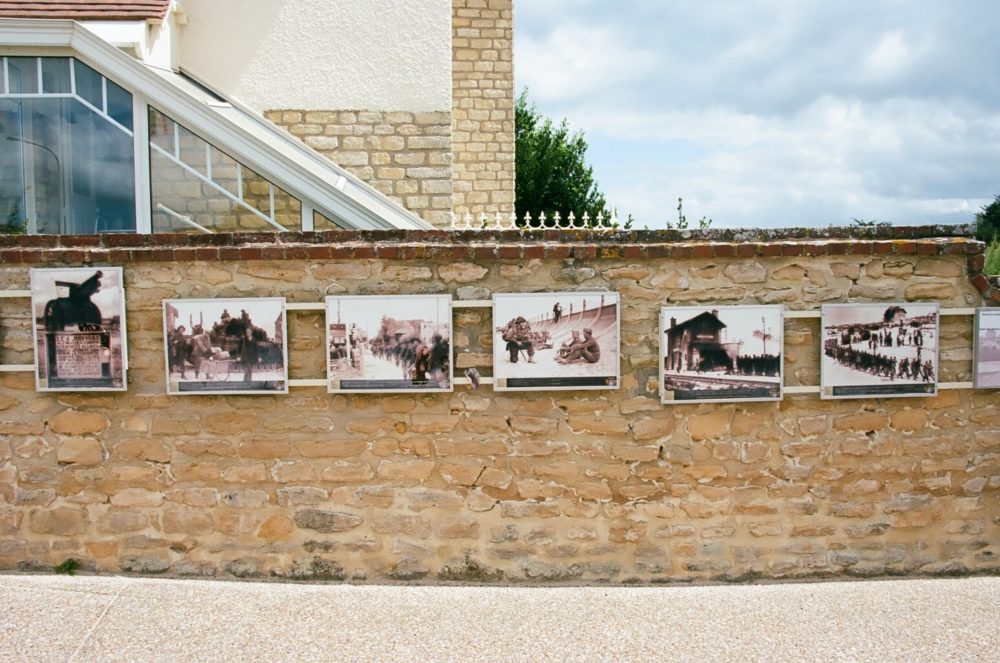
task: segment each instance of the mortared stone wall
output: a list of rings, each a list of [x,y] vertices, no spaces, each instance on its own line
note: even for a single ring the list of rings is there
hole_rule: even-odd
[[[32,372],[0,372],[0,569],[47,569],[73,557],[87,570],[250,577],[491,582],[641,582],[996,572],[1000,550],[1000,393],[952,388],[935,397],[821,401],[816,394],[787,395],[778,403],[661,405],[657,392],[658,314],[665,303],[702,304],[781,303],[790,309],[817,309],[823,302],[938,301],[945,308],[965,308],[999,300],[982,273],[982,243],[916,229],[876,239],[773,234],[770,238],[645,232],[359,233],[49,237],[0,237],[0,277],[5,289],[26,289],[30,266],[124,265],[130,364],[127,393],[36,393]],[[293,387],[288,396],[165,396],[161,299],[282,295],[292,302],[320,302],[325,294],[449,293],[458,299],[487,299],[495,292],[575,290],[613,290],[621,293],[622,385],[619,391],[504,393],[459,384],[452,395],[330,395],[321,387]],[[323,321],[320,311],[290,311],[287,316],[291,378],[324,378]],[[785,330],[786,384],[816,385],[819,371],[819,319],[787,318]],[[490,375],[490,309],[455,308],[456,375],[469,366]],[[31,364],[30,316],[26,299],[0,299],[0,364]],[[971,381],[972,319],[968,316],[942,317],[941,380]]]

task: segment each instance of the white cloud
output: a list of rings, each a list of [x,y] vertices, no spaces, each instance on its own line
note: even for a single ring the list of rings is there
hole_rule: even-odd
[[[519,87],[526,86],[531,90],[532,98],[540,102],[547,102],[589,98],[606,92],[614,86],[641,80],[656,63],[656,54],[629,44],[625,36],[605,27],[590,27],[570,24],[556,27],[543,40],[536,40],[526,35],[518,44],[516,73]]]
[[[863,63],[863,73],[877,80],[884,80],[905,72],[911,61],[913,53],[907,44],[902,31],[896,30],[883,35],[866,57]]]
[[[757,116],[714,107],[703,113],[666,111],[644,114],[633,111],[581,113],[578,126],[602,145],[623,142],[622,155],[611,154],[597,174],[603,187],[623,211],[632,212],[642,225],[661,226],[671,215],[677,197],[685,198],[689,220],[706,214],[725,226],[770,225],[819,225],[846,223],[853,218],[872,218],[899,223],[970,219],[989,194],[990,156],[1000,154],[1000,115],[992,116],[991,129],[984,129],[978,111],[935,101],[895,100],[872,104],[825,96],[791,117]],[[671,161],[635,160],[629,157],[628,145],[639,141],[670,151],[677,140],[685,141],[693,157]],[[981,158],[965,164],[968,155],[978,152]],[[978,177],[980,188],[963,184]]]
[[[1000,190],[1000,79],[993,70],[1000,57],[1000,40],[993,39],[992,27],[1000,22],[1000,5],[963,0],[947,5],[934,2],[836,3],[808,1],[747,6],[707,2],[676,5],[642,0],[622,5],[586,2],[577,7],[558,0],[562,20],[534,23],[516,34],[516,68],[520,84],[528,83],[541,112],[585,131],[596,176],[604,192],[642,225],[658,226],[676,218],[677,196],[683,196],[689,221],[706,214],[725,226],[774,226],[843,224],[855,217],[903,223],[967,221]],[[530,14],[542,15],[546,0],[534,0]]]

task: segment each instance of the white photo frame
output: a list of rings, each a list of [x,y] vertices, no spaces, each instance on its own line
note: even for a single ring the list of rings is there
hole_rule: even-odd
[[[577,390],[615,390],[620,388],[620,297],[618,292],[597,291],[571,292],[497,293],[493,295],[493,359],[494,389],[498,391]],[[574,342],[574,331],[579,339]]]
[[[974,389],[1000,389],[1000,308],[977,308],[975,315],[974,352]]]
[[[196,395],[223,394],[227,395],[278,394],[288,393],[287,317],[284,297],[261,297],[257,298],[178,299],[163,300],[163,334],[167,393],[171,395]]]
[[[454,388],[453,325],[451,295],[424,295],[329,296],[325,298],[325,310],[327,385],[329,393],[429,393],[452,392]]]
[[[821,399],[916,397],[935,396],[938,391],[939,371],[940,309],[937,303],[891,302],[883,303],[827,304],[821,307]]]
[[[662,306],[660,314],[659,343],[659,378],[661,403],[667,404],[778,401],[783,398],[784,328],[784,308],[779,305],[740,305],[726,306],[705,305],[701,306]]]
[[[31,268],[30,275],[33,344],[35,360],[36,390],[41,391],[126,391],[128,362],[125,309],[124,275],[122,267],[76,267],[72,268]]]

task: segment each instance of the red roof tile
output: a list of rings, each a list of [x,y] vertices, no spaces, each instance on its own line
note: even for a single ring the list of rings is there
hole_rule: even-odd
[[[77,20],[133,20],[164,19],[170,4],[170,0],[0,0],[0,18],[72,19]]]

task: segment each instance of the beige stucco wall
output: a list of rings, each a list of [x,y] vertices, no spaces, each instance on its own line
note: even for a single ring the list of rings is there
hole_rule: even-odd
[[[371,244],[369,258],[131,262],[125,265],[130,366],[127,394],[35,393],[32,373],[0,374],[0,568],[45,568],[73,557],[90,569],[249,576],[494,581],[653,581],[996,571],[1000,537],[1000,399],[994,391],[952,390],[932,398],[820,401],[816,395],[789,395],[779,403],[661,405],[657,395],[658,313],[664,303],[734,304],[771,301],[795,308],[817,308],[822,302],[918,300],[959,308],[980,303],[962,255],[893,255],[659,259],[607,257],[602,249],[587,258],[477,258],[450,248],[415,244],[410,259],[376,259],[394,242]],[[434,395],[329,395],[321,388],[294,388],[287,396],[169,397],[165,395],[160,303],[163,298],[283,295],[296,302],[320,302],[324,293],[378,294],[443,292],[477,300],[498,292],[585,289],[621,293],[622,388],[615,392],[494,393],[488,386]],[[288,313],[291,376],[298,379],[323,377],[323,321],[317,311]],[[454,312],[456,365],[490,372],[492,327],[489,309],[465,308]],[[791,385],[816,384],[820,351],[818,319],[786,320],[786,380]],[[941,380],[970,380],[972,322],[968,316],[943,317]],[[0,300],[0,348],[7,363],[31,362],[29,322],[25,301]],[[27,288],[29,263],[0,266],[0,277],[11,288]]]
[[[403,3],[392,0],[184,0],[183,7],[187,20],[180,33],[181,66],[214,87],[259,111],[275,109],[371,109],[387,111],[448,111],[451,106],[451,8],[449,0],[413,0]]]

